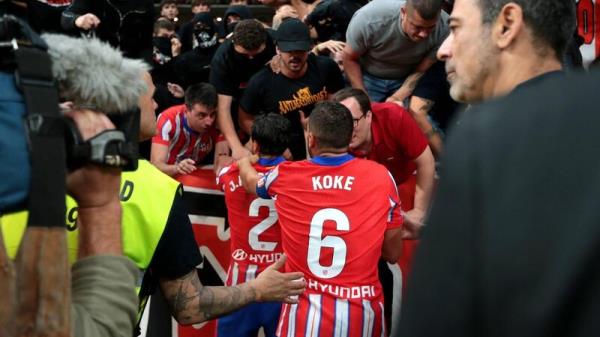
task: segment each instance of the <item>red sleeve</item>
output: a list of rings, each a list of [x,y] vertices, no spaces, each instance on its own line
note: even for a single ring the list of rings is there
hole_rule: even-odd
[[[165,145],[169,145],[170,141],[174,134],[176,125],[175,120],[172,116],[173,114],[170,113],[172,108],[170,108],[158,115],[157,121],[157,130],[156,134],[152,139],[152,143],[156,143]]]
[[[389,205],[387,221],[387,230],[397,228],[401,228],[403,223],[403,219],[401,213],[401,204],[396,184],[390,172],[385,170],[389,177],[388,182],[388,191]]]
[[[386,133],[394,138],[399,151],[405,155],[408,159],[413,160],[422,154],[428,145],[428,141],[423,133],[413,118],[407,110],[393,103],[374,103],[380,110],[387,110],[390,123],[385,124],[388,129]]]

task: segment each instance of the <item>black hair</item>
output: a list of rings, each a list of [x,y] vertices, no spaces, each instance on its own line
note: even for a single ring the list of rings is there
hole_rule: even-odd
[[[165,29],[169,31],[175,31],[175,25],[169,20],[165,18],[158,18],[154,24],[153,31],[155,35],[161,29]]]
[[[482,17],[482,22],[487,25],[496,20],[502,8],[510,2],[515,3],[521,7],[523,14],[525,24],[531,30],[534,41],[538,47],[548,47],[555,52],[558,59],[562,59],[563,54],[576,26],[576,13],[575,2],[571,0],[476,0],[481,11]]]
[[[443,1],[441,0],[408,0],[406,4],[407,12],[413,9],[417,11],[421,18],[428,21],[437,19],[441,12]]]
[[[362,115],[364,115],[371,110],[371,103],[369,98],[367,94],[363,90],[351,87],[347,87],[342,89],[335,93],[333,100],[335,102],[340,102],[348,98],[354,98],[358,103],[361,109]]]
[[[316,103],[310,115],[309,122],[309,130],[316,139],[320,149],[347,149],[351,140],[353,129],[353,120],[350,111],[343,105],[337,102],[323,101]]]
[[[193,106],[197,104],[201,104],[210,109],[217,108],[217,94],[216,90],[214,86],[208,83],[198,83],[188,87],[185,93],[185,104],[188,110],[192,110]]]
[[[261,23],[253,19],[246,19],[238,22],[234,30],[232,39],[233,43],[242,47],[247,50],[252,51],[258,49],[262,44],[266,43],[267,37],[267,32]]]
[[[291,138],[291,124],[288,119],[281,115],[273,113],[263,114],[256,117],[253,123],[251,133],[252,139],[258,143],[259,147],[259,154],[264,155],[279,156],[283,154],[286,149],[290,146]]]
[[[164,6],[168,5],[173,4],[177,6],[177,1],[173,0],[162,0],[159,5],[159,9],[162,10]]]

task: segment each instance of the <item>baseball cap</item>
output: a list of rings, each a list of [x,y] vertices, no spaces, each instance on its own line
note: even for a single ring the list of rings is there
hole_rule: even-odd
[[[309,28],[300,20],[293,18],[288,18],[282,22],[276,32],[276,42],[278,47],[282,52],[301,51],[308,51],[311,49],[312,43],[310,36]]]

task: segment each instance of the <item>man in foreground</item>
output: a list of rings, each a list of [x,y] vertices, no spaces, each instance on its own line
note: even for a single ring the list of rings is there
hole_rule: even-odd
[[[575,26],[574,2],[557,0],[510,1],[506,0],[456,0],[449,22],[451,33],[438,52],[438,56],[445,60],[453,98],[460,102],[475,103],[491,100],[465,113],[460,124],[451,134],[437,197],[416,258],[413,278],[400,324],[399,336],[445,336],[449,333],[460,336],[538,336],[542,335],[593,336],[598,332],[599,292],[597,267],[598,214],[594,196],[600,187],[597,177],[599,152],[597,145],[597,114],[589,114],[599,80],[577,78],[567,82],[560,74],[562,54]],[[580,109],[572,109],[582,104],[591,104]]]

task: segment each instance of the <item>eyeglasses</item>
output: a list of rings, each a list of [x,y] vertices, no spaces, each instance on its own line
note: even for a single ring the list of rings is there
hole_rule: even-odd
[[[360,116],[362,117],[356,118],[351,119],[353,120],[353,127],[357,127],[360,120],[364,118],[366,115],[367,114],[363,114],[363,115]]]

